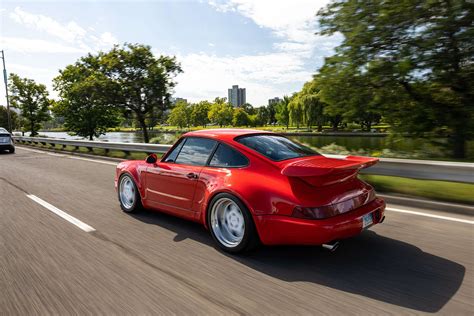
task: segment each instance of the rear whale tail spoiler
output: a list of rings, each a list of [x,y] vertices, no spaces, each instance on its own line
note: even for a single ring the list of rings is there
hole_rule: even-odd
[[[304,158],[290,163],[281,169],[281,174],[290,177],[298,177],[312,185],[317,186],[322,186],[344,181],[357,175],[360,170],[372,166],[378,162],[378,158],[355,156],[348,156],[342,159],[330,158],[323,156],[318,156],[316,157]]]

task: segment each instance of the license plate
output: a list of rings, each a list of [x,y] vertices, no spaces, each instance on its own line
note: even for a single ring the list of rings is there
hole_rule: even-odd
[[[362,218],[362,229],[364,229],[368,227],[373,224],[373,221],[372,214],[371,213],[364,215]]]

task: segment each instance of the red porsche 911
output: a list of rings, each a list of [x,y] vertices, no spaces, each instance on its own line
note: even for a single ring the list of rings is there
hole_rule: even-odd
[[[350,156],[343,159],[328,158],[307,147],[275,133],[251,130],[229,129],[214,129],[190,132],[182,136],[159,161],[154,153],[144,161],[127,161],[119,163],[116,173],[115,183],[121,207],[125,212],[133,212],[145,208],[164,212],[201,223],[209,229],[214,240],[223,250],[234,253],[249,250],[259,244],[270,245],[294,244],[303,245],[321,245],[333,251],[340,240],[357,235],[367,228],[384,220],[385,202],[377,197],[372,187],[357,177],[358,171],[376,163],[378,159]]]

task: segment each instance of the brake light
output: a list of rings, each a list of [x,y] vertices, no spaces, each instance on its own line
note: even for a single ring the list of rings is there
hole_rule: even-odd
[[[375,199],[375,193],[372,189],[364,194],[354,198],[350,199],[334,204],[317,207],[304,207],[298,206],[294,208],[292,216],[294,217],[306,219],[323,219],[335,216],[349,212],[357,208],[367,204],[371,202]]]
[[[330,210],[326,207],[300,207],[298,206],[294,208],[292,216],[297,218],[310,219],[322,219],[326,218],[331,217],[331,213],[327,211]]]

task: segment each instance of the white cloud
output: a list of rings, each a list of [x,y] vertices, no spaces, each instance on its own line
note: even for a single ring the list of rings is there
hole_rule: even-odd
[[[53,89],[52,79],[59,74],[56,68],[50,68],[31,66],[9,62],[6,64],[8,76],[13,73],[20,75],[20,77],[32,78],[37,82],[45,85],[49,93],[49,98],[57,98],[59,94],[55,91]],[[6,104],[6,99],[3,93],[0,96],[0,104]],[[11,59],[9,55],[8,57],[9,61]]]
[[[25,53],[83,53],[87,52],[87,51],[78,47],[63,44],[51,41],[42,40],[25,38],[15,37],[0,37],[0,42],[3,49]]]
[[[53,19],[47,16],[42,15],[38,14],[34,14],[24,11],[20,7],[16,7],[13,12],[10,13],[10,17],[16,22],[24,25],[31,28],[46,32],[51,35],[60,39],[71,43],[84,38],[87,32],[75,22],[71,21],[64,25]]]
[[[118,42],[115,36],[109,32],[105,32],[98,34],[94,28],[90,27],[84,28],[74,21],[70,21],[62,23],[48,16],[33,13],[22,10],[20,7],[16,7],[9,15],[12,20],[30,29],[46,33],[56,40],[60,41],[63,43],[52,44],[50,48],[34,47],[32,52],[42,52],[46,49],[49,52],[55,52],[60,53],[69,52],[74,50],[84,52],[91,52],[109,48]],[[26,39],[21,39],[20,46],[16,47],[17,50],[21,50]],[[51,51],[55,48],[59,49],[56,51]],[[32,39],[31,42],[36,41]]]
[[[42,64],[47,63],[54,66],[49,69],[43,68],[31,67],[29,62],[21,64],[15,61],[15,54],[9,54],[7,67],[9,72],[16,73],[23,77],[33,78],[38,82],[46,84],[51,97],[57,97],[57,93],[52,88],[52,84],[51,80],[58,74],[58,70],[82,55],[100,50],[104,50],[109,48],[118,41],[112,33],[108,32],[100,32],[94,28],[90,27],[83,27],[74,21],[70,21],[60,22],[48,16],[29,12],[17,7],[8,14],[1,10],[2,19],[8,17],[14,22],[30,30],[31,38],[18,36],[16,37],[0,36],[0,47],[8,52],[15,52],[23,54],[23,61],[25,56],[30,57],[34,60],[34,64]],[[34,59],[36,53],[45,53],[49,56],[40,60]],[[0,98],[0,103],[6,103],[3,94]],[[47,36],[39,38],[43,33]]]
[[[176,54],[185,72],[177,77],[176,95],[195,101],[206,99],[212,99],[217,96],[226,96],[228,88],[235,83],[247,89],[247,100],[256,106],[266,104],[269,98],[291,93],[299,89],[305,81],[309,80],[324,56],[328,56],[339,41],[338,36],[330,38],[319,37],[314,34],[317,29],[315,13],[330,0],[305,0],[261,0],[257,1],[245,0],[225,0],[220,2],[212,1],[208,2],[220,13],[231,12],[240,14],[248,18],[244,22],[254,23],[260,27],[270,30],[274,37],[273,46],[268,51],[253,55],[231,56],[222,56],[206,53]],[[82,54],[108,48],[119,41],[111,32],[101,32],[90,26],[82,26],[74,21],[58,21],[50,17],[25,11],[17,7],[9,15],[13,21],[37,32],[32,35],[34,39],[7,37],[0,38],[1,44],[5,49],[27,53],[43,52],[48,53],[71,53]],[[49,36],[46,40],[38,40],[38,31]],[[213,50],[221,45],[213,42],[207,45]],[[177,51],[176,47],[170,47],[171,52]],[[17,72],[22,72],[21,66]]]
[[[100,40],[103,45],[108,46],[113,46],[113,45],[118,43],[118,40],[109,32],[105,32],[100,35]]]
[[[314,34],[317,28],[317,23],[316,12],[330,2],[328,0],[261,0],[257,1],[251,0],[226,0],[217,2],[212,0],[208,3],[219,11],[224,12],[232,11],[237,12],[250,19],[258,26],[272,30],[273,34],[280,39],[279,43],[275,44],[276,48],[282,51],[296,52],[303,56],[309,57],[320,38]]]
[[[192,102],[204,99],[212,100],[215,96],[226,96],[227,88],[234,84],[247,88],[247,100],[254,105],[262,105],[267,103],[268,98],[293,92],[284,90],[283,86],[297,82],[304,82],[311,78],[312,73],[305,70],[302,60],[295,56],[278,52],[264,55],[249,55],[237,57],[228,56],[224,57],[202,53],[177,56],[182,65],[184,73],[179,75],[177,79],[176,95],[188,98]]]
[[[329,37],[316,36],[317,24],[316,12],[330,1],[328,0],[261,0],[257,1],[247,0],[228,0],[220,1],[212,0],[207,2],[219,12],[236,12],[250,19],[260,27],[269,29],[275,35],[274,50],[256,55],[232,56],[219,56],[203,53],[178,56],[178,60],[182,62],[183,73],[178,76],[177,81],[176,94],[194,101],[205,99],[211,99],[217,96],[226,96],[227,89],[234,83],[247,88],[247,100],[255,106],[266,104],[269,98],[294,92],[295,84],[302,86],[304,82],[309,80],[319,64],[323,62],[323,57],[331,54],[333,49],[340,41],[339,36]],[[314,64],[314,68],[308,69],[308,64]]]

